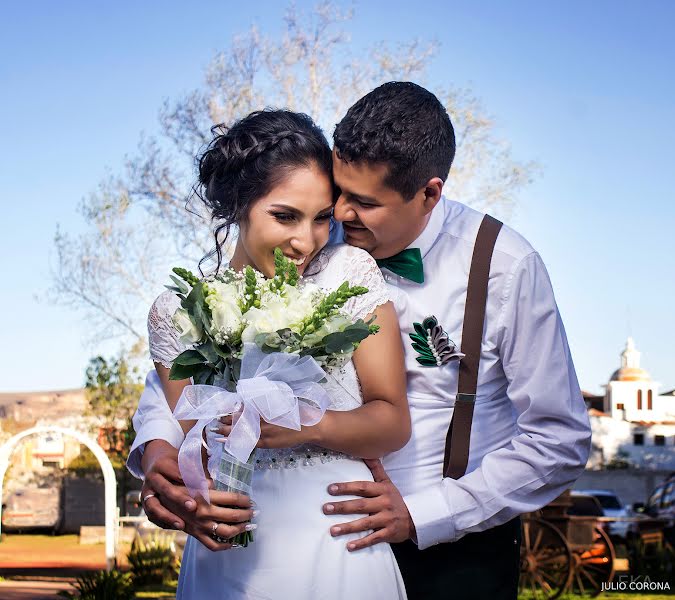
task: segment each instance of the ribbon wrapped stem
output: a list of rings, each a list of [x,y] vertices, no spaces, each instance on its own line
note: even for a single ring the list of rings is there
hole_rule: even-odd
[[[209,473],[217,488],[251,494],[254,449],[260,437],[260,418],[269,423],[299,431],[302,426],[310,426],[319,422],[330,404],[329,396],[319,383],[326,375],[313,357],[281,353],[264,354],[255,344],[245,344],[240,376],[236,384],[236,392],[230,392],[220,387],[203,385],[191,385],[184,388],[173,415],[180,420],[197,420],[197,424],[189,431],[180,449],[178,459],[181,476],[192,496],[200,495],[209,503],[209,486],[202,464],[203,431],[210,422],[225,415],[240,413],[226,442],[210,448]]]

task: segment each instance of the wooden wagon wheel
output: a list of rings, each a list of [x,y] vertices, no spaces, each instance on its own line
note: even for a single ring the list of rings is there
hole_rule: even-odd
[[[551,600],[557,598],[568,586],[572,572],[573,557],[569,547],[560,531],[553,525],[541,519],[527,517],[522,519],[522,539],[520,559],[520,570],[519,597],[526,598]]]
[[[582,550],[574,552],[574,560],[572,582],[572,588],[574,592],[583,596],[593,597],[598,595],[602,588],[602,584],[611,582],[614,575],[615,549],[609,537],[602,527],[596,526],[594,530],[594,540],[591,546]]]

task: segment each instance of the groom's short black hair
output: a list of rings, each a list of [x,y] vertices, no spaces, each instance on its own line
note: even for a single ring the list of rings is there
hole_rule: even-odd
[[[447,111],[435,95],[413,82],[389,82],[378,87],[357,101],[337,125],[334,134],[334,145],[338,158],[347,162],[386,163],[390,167],[384,184],[397,191],[408,201],[431,178],[438,177],[446,181],[455,153],[455,139],[454,130]]]

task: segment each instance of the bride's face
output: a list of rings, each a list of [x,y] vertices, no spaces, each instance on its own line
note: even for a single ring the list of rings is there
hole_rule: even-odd
[[[301,275],[309,263],[328,241],[330,220],[333,206],[333,189],[329,178],[317,166],[295,168],[265,196],[253,202],[245,221],[239,224],[239,236],[230,265],[238,270],[249,264],[268,277],[274,276],[274,248],[279,247],[286,256],[294,261]]]

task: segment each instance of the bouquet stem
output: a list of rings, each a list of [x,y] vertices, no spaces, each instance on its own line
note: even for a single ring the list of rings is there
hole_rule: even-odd
[[[251,454],[247,462],[243,463],[228,453],[223,450],[219,463],[215,479],[215,489],[221,491],[242,493],[250,497],[252,479],[255,463],[255,449]],[[244,547],[253,541],[253,532],[249,531],[245,531],[228,540],[232,543]]]

